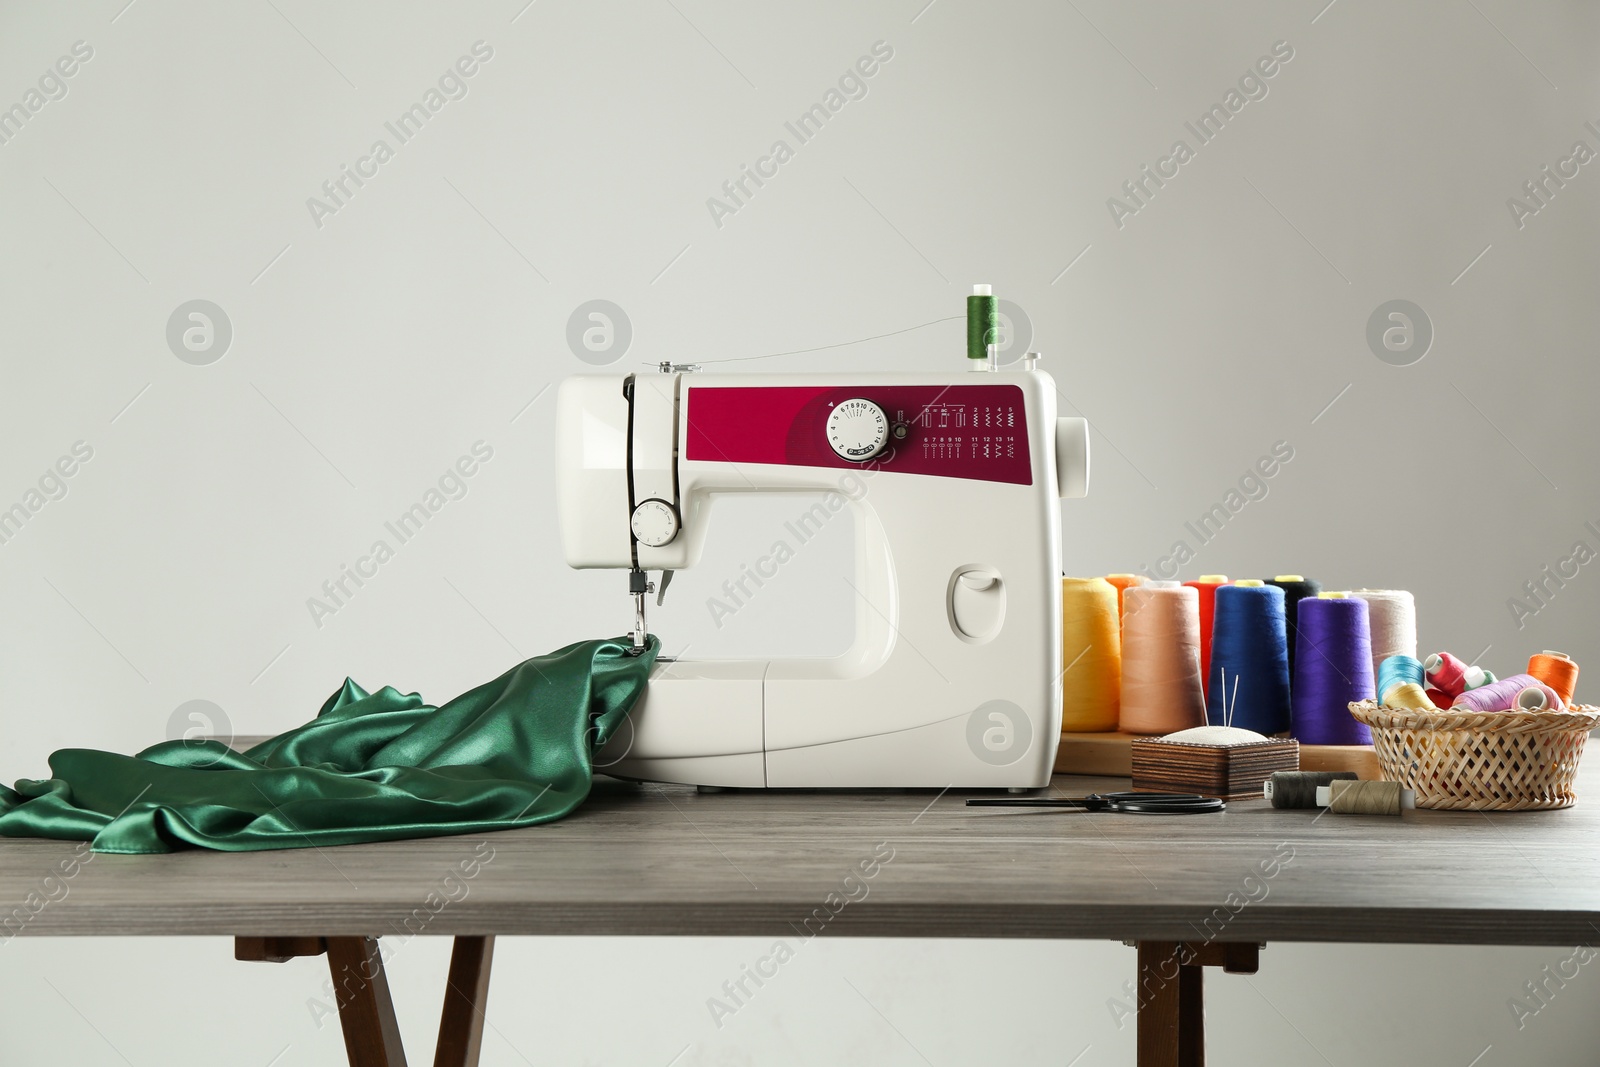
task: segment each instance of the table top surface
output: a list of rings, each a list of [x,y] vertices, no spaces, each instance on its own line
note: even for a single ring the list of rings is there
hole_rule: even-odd
[[[879,936],[1514,944],[1587,944],[1600,934],[1600,800],[1549,813],[1407,812],[1401,819],[1273,810],[1265,801],[1232,802],[1224,814],[1163,816],[966,807],[961,791],[699,793],[688,787],[631,784],[600,777],[590,801],[563,822],[494,833],[378,844],[249,853],[184,852],[149,856],[91,855],[81,843],[0,838],[0,930],[31,935],[335,935],[371,934]],[[1057,776],[1052,791],[1061,795],[1128,787],[1126,780]],[[1600,771],[1592,759],[1580,773],[1579,797],[1600,795]],[[58,873],[76,855],[71,878]]]

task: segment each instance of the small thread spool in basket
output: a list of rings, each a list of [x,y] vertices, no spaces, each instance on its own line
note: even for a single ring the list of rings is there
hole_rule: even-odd
[[[1548,686],[1558,695],[1564,704],[1572,703],[1579,666],[1564,653],[1549,650],[1532,656],[1526,673]]]

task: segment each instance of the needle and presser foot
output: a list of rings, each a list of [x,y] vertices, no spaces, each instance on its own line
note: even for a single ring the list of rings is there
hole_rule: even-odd
[[[667,586],[671,583],[673,571],[664,569],[659,587],[648,579],[645,571],[635,568],[629,572],[629,590],[634,603],[634,626],[630,632],[631,642],[630,655],[640,655],[646,650],[648,633],[645,600],[647,593],[657,593],[657,606],[662,605]]]

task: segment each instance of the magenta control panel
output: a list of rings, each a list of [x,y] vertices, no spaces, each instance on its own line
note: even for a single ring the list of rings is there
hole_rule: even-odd
[[[1033,480],[1023,391],[1014,384],[849,386],[698,387],[689,382],[687,390],[686,459],[693,461],[775,464],[849,469],[866,465],[882,471],[1028,485]],[[832,444],[853,433],[867,437],[850,437],[856,455],[875,444],[880,425],[885,436],[878,451],[861,459],[845,458]],[[842,406],[848,401],[865,401],[870,417],[862,417],[863,405]]]

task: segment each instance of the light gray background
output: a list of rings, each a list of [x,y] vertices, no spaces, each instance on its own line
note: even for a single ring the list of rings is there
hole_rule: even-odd
[[[1263,576],[1297,570],[1334,586],[1402,586],[1418,593],[1424,648],[1451,648],[1509,674],[1543,646],[1598,664],[1593,567],[1581,569],[1520,632],[1506,602],[1600,523],[1592,428],[1600,163],[1589,164],[1519,229],[1505,202],[1581,139],[1600,150],[1595,6],[1474,0],[1187,4],[894,2],[763,5],[683,1],[408,4],[98,2],[0,5],[0,106],[9,106],[80,39],[95,55],[1,150],[0,508],[16,503],[77,440],[95,456],[0,552],[0,724],[6,777],[38,775],[62,745],[134,750],[169,735],[175,708],[202,699],[223,709],[217,729],[269,734],[302,722],[346,675],[443,699],[535,652],[626,627],[622,577],[566,569],[553,516],[553,382],[587,368],[564,341],[569,314],[596,297],[626,309],[634,342],[615,370],[860,343],[746,365],[750,371],[952,367],[962,356],[959,321],[862,341],[960,314],[968,284],[983,280],[1027,310],[1047,366],[1096,431],[1092,496],[1065,506],[1065,559],[1073,574],[1148,568],[1278,440],[1296,457],[1184,570]],[[802,1062],[1114,1064],[1131,1062],[1133,1034],[1106,1005],[1132,973],[1132,952],[1115,945],[821,941],[719,1031],[704,1004],[765,942],[568,939],[501,945],[486,1063],[707,1064]],[[1588,969],[1519,1032],[1506,1001],[1570,951],[1272,946],[1260,976],[1210,982],[1212,1055],[1222,1063],[1590,1064],[1600,1031]],[[0,948],[0,1058],[11,1064],[342,1063],[338,1026],[313,1023],[322,964],[233,965],[224,940],[51,942],[22,938]],[[847,532],[831,529],[721,629],[704,603],[799,510],[791,499],[727,509],[703,569],[683,576],[655,623],[670,651],[831,652],[848,644]],[[495,456],[337,615],[314,625],[306,602],[479,439]],[[479,39],[495,50],[469,85],[319,230],[305,204]],[[705,203],[881,39],[895,54],[828,126],[719,229]],[[1295,58],[1135,216],[1115,226],[1105,202],[1170,144],[1280,39]],[[445,948],[418,940],[391,964],[414,1058],[432,1037]],[[1380,363],[1365,343],[1368,315],[1392,298],[1417,302],[1436,331],[1427,357],[1403,369]],[[194,298],[225,309],[234,337],[221,361],[195,367],[168,350],[167,317]]]

